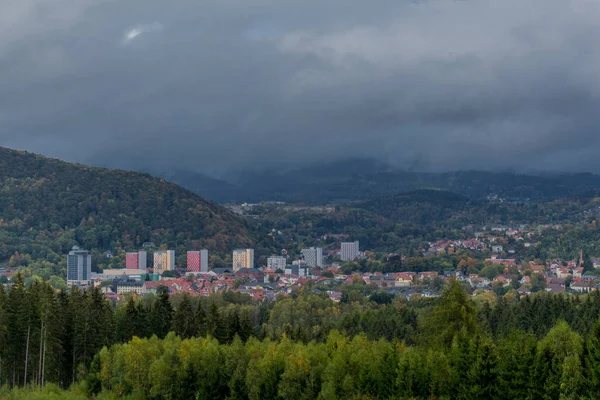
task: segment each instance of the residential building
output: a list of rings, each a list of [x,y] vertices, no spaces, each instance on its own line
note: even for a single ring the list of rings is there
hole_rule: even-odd
[[[564,267],[559,267],[561,268],[556,269],[555,273],[558,278],[565,278],[570,275],[571,275],[570,271],[568,269]]]
[[[391,275],[388,274],[384,275],[374,275],[370,277],[370,283],[377,285],[379,287],[394,287],[396,284],[396,279]]]
[[[358,258],[359,252],[359,244],[358,240],[353,242],[342,242],[341,245],[341,260],[344,261],[352,261]]]
[[[125,279],[141,281],[146,279],[147,273],[147,269],[129,269],[106,269],[99,273],[91,273],[91,279],[108,280],[112,280],[120,278]]]
[[[426,279],[434,279],[438,277],[440,277],[439,276],[438,272],[434,271],[424,271],[420,273],[419,272],[418,279],[422,281]]]
[[[187,251],[187,272],[191,272],[204,273],[208,272],[208,250],[204,249],[198,251]]]
[[[397,287],[409,287],[412,285],[413,277],[414,276],[409,273],[399,273],[396,278],[395,285]]]
[[[175,254],[174,250],[159,250],[154,252],[154,272],[160,274],[164,273],[166,271],[172,271],[175,267],[174,263],[175,259]]]
[[[235,278],[238,279],[252,279],[259,282],[264,282],[264,272],[259,269],[253,268],[251,269],[242,269],[238,270],[235,274]]]
[[[126,269],[146,269],[147,263],[147,255],[146,251],[140,251],[136,252],[126,252]]]
[[[124,294],[135,293],[140,295],[146,294],[146,287],[144,284],[144,282],[132,280],[120,280],[116,282],[116,290],[117,294]]]
[[[67,282],[89,281],[91,278],[91,255],[87,250],[81,249],[77,246],[73,246],[67,257]]]
[[[267,258],[267,269],[270,269],[275,270],[279,269],[283,271],[286,268],[287,262],[286,258],[282,256],[273,256]]]
[[[159,293],[159,288],[166,288],[165,283],[162,281],[144,281],[143,283],[147,294],[155,294]],[[168,293],[168,288],[167,291]]]
[[[305,264],[294,264],[286,267],[285,271],[285,275],[289,276],[294,275],[298,277],[305,277],[310,275],[310,268]]]
[[[318,247],[312,247],[308,249],[302,249],[302,255],[303,253],[305,263],[310,267],[323,267],[323,255],[322,248]]]
[[[233,251],[232,264],[233,270],[237,271],[244,268],[254,268],[254,249],[236,249]]]
[[[503,250],[503,246],[501,245],[492,245],[491,248],[493,253],[498,253],[498,254],[502,252]]]
[[[496,283],[503,286],[504,287],[508,287],[512,282],[512,278],[509,277],[504,275],[499,275],[494,278],[493,283]]]

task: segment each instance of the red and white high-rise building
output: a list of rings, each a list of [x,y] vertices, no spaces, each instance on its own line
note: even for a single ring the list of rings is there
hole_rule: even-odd
[[[187,272],[192,272],[199,273],[208,272],[208,250],[204,249],[198,251],[187,251]]]
[[[126,252],[126,269],[146,269],[146,251],[140,251],[138,252]]]

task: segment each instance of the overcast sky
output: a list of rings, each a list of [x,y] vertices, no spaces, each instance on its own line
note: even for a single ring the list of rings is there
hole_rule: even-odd
[[[0,145],[29,150],[69,160],[125,167],[160,165],[217,173],[230,169],[279,165],[294,165],[353,157],[377,157],[401,166],[427,170],[485,169],[570,170],[600,172],[600,5],[597,0],[382,0],[373,2],[361,0],[0,0]]]

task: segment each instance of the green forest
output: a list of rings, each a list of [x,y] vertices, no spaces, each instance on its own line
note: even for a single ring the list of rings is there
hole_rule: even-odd
[[[132,298],[116,307],[102,298],[98,290],[57,292],[47,284],[34,282],[28,289],[19,275],[7,293],[0,288],[0,398],[71,398],[194,399],[517,399],[594,399],[600,391],[600,292],[578,297],[541,293],[517,302],[501,301],[497,305],[481,299],[475,301],[465,293],[458,282],[450,282],[440,297],[410,301],[376,293],[366,296],[346,296],[339,304],[309,288],[274,302],[256,303],[243,294],[227,292],[206,298],[160,295],[138,299]]]
[[[180,257],[185,257],[185,250],[208,248],[215,263],[227,259],[232,248],[251,246],[255,240],[246,222],[219,206],[178,186],[142,173],[86,166],[64,162],[29,153],[0,148],[0,266],[16,267],[45,279],[65,277],[65,255],[75,243],[92,251],[94,268],[124,267],[124,252],[140,248],[144,242],[150,242],[177,250]],[[113,251],[115,258],[104,255],[107,250]]]
[[[366,202],[350,203],[335,207],[335,211],[327,212],[307,210],[294,211],[284,206],[265,204],[254,207],[252,212],[259,216],[256,225],[262,231],[273,229],[283,232],[270,239],[274,246],[287,249],[292,254],[299,254],[301,249],[310,246],[320,246],[334,249],[339,247],[339,240],[331,238],[323,239],[325,235],[346,234],[349,240],[359,240],[362,249],[383,255],[391,253],[401,254],[410,257],[422,257],[430,242],[441,240],[455,240],[472,238],[475,231],[496,226],[526,226],[532,231],[541,233],[543,225],[560,224],[560,229],[544,228],[541,237],[536,238],[536,246],[524,248],[523,243],[507,238],[507,243],[515,250],[518,261],[547,260],[554,258],[571,259],[578,257],[580,249],[589,257],[600,257],[600,233],[598,215],[600,197],[595,193],[544,201],[518,202],[513,203],[475,200],[449,192],[430,190],[423,190],[415,192],[389,196]],[[469,256],[482,260],[490,253],[479,253],[469,252]],[[261,246],[267,241],[262,241],[256,245]],[[428,267],[433,269],[433,259]]]

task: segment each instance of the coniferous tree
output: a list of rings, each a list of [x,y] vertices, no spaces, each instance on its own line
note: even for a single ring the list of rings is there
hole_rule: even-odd
[[[216,304],[213,301],[210,306],[209,311],[207,318],[207,333],[215,338],[216,331],[220,321],[219,310]]]
[[[450,365],[453,371],[452,384],[449,389],[453,399],[466,399],[470,397],[470,394],[473,390],[472,386],[474,382],[471,378],[472,370],[476,360],[476,355],[473,344],[466,329],[454,335],[454,340],[452,344],[450,358]]]
[[[583,354],[582,355],[583,369],[585,376],[585,382],[587,390],[590,395],[600,393],[600,318],[594,324],[590,335],[588,339],[584,344]]]
[[[225,342],[230,343],[237,334],[239,336],[241,328],[239,315],[237,309],[232,309],[226,316],[225,324],[227,325],[227,338]]]
[[[89,292],[72,290],[70,302],[70,306],[72,310],[73,318],[72,322],[73,326],[73,362],[71,374],[71,382],[75,382],[78,376],[86,372],[86,366],[93,360],[95,344],[97,340],[97,324],[91,309],[91,301]]]
[[[463,331],[470,335],[474,333],[477,329],[477,316],[475,307],[471,300],[463,289],[458,281],[452,280],[449,287],[446,289],[440,298],[440,303],[432,311],[427,322],[427,328],[429,335],[426,340],[436,342],[449,347],[452,343],[455,335]]]
[[[162,339],[167,335],[171,328],[173,315],[173,309],[166,289],[164,289],[156,299],[153,304],[150,318],[153,331],[158,337]]]
[[[7,323],[8,326],[6,356],[7,362],[10,369],[6,371],[7,377],[12,386],[20,385],[23,381],[24,369],[25,349],[24,342],[27,334],[28,318],[25,301],[25,288],[22,275],[19,272],[15,277],[8,294],[7,305],[8,314]]]
[[[208,333],[208,328],[207,324],[208,324],[206,311],[203,303],[200,299],[197,304],[196,315],[197,335],[204,338]]]
[[[73,336],[73,324],[74,314],[71,305],[71,294],[61,291],[58,297],[58,306],[61,311],[61,317],[63,324],[63,329],[61,339],[62,349],[62,353],[59,357],[60,367],[60,372],[59,384],[64,387],[70,385],[71,383],[73,367],[73,347],[74,343]],[[75,287],[73,290],[77,290]]]
[[[133,297],[129,297],[125,306],[120,315],[119,320],[119,327],[120,335],[123,341],[128,341],[138,334],[137,330],[139,323],[139,310]]]
[[[134,324],[135,336],[141,338],[145,338],[151,336],[151,328],[149,322],[150,314],[142,301],[138,301],[136,304],[136,310]]]
[[[182,338],[190,338],[196,336],[197,329],[194,311],[188,294],[184,294],[183,298],[176,310],[173,319],[173,329],[176,334]]]
[[[4,289],[4,286],[0,284],[0,386],[4,385],[5,381],[6,359],[8,342],[7,341],[8,325],[7,315],[8,317],[7,302],[8,302],[6,293]]]
[[[246,309],[241,309],[239,317],[239,329],[238,334],[241,340],[245,343],[249,338],[255,334],[254,324],[252,320],[252,316],[250,312]]]
[[[471,370],[471,379],[474,383],[472,392],[475,398],[496,399],[498,394],[498,382],[497,367],[498,359],[495,347],[491,340],[485,337],[478,336],[475,338],[476,346],[476,361]]]
[[[44,329],[42,335],[42,346],[41,373],[39,379],[41,387],[46,381],[60,383],[61,379],[62,358],[64,351],[63,343],[65,330],[64,316],[60,306],[59,297],[56,296],[55,291],[50,285],[45,285],[45,302],[42,309],[42,316]]]
[[[216,325],[214,333],[214,338],[218,340],[222,344],[228,343],[230,336],[229,324],[225,316],[217,310],[216,319]]]

